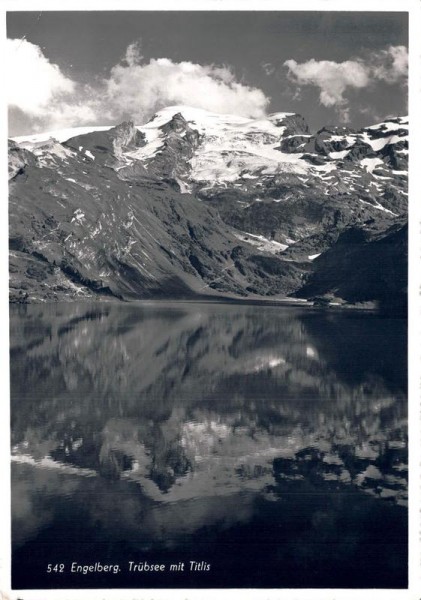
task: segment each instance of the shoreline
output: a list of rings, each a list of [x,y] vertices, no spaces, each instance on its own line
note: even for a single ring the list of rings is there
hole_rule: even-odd
[[[155,298],[123,299],[103,297],[51,301],[17,302],[9,301],[9,306],[63,305],[74,304],[84,304],[88,305],[109,304],[125,306],[178,304],[202,304],[252,306],[287,308],[298,308],[321,313],[347,313],[352,312],[391,317],[408,319],[408,311],[397,311],[387,310],[375,306],[371,303],[350,304],[328,303],[322,305],[304,299],[282,298],[240,298],[228,296],[200,296],[184,298],[167,298],[159,297]]]

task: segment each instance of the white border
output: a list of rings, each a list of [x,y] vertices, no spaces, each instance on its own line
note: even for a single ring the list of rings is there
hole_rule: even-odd
[[[414,9],[418,6],[417,0],[402,0],[398,2],[394,0],[353,0],[349,2],[345,0],[283,0],[281,5],[279,0],[178,0],[177,5],[171,0],[147,0],[141,4],[135,0],[101,0],[100,4],[95,0],[62,0],[59,4],[54,0],[37,0],[35,4],[34,0],[3,0],[2,5],[4,11],[31,11],[35,12],[39,10],[60,11],[71,11],[88,10],[101,12],[109,10],[155,11],[168,10],[176,12],[181,10],[202,11],[212,10],[223,11],[237,10],[264,11],[311,11],[364,12],[368,11],[381,12],[404,12]]]
[[[216,596],[242,600],[265,600],[271,598],[286,600],[366,600],[419,600],[421,596],[421,433],[420,387],[421,329],[421,307],[419,299],[420,282],[421,230],[421,85],[421,3],[417,0],[356,0],[349,2],[343,0],[282,0],[223,0],[203,0],[196,2],[189,0],[157,0],[140,3],[135,0],[60,0],[3,0],[0,10],[1,35],[0,43],[5,57],[6,11],[77,11],[81,10],[104,11],[210,10],[215,11],[246,10],[272,11],[409,12],[409,44],[410,66],[409,108],[410,126],[409,183],[409,245],[410,249],[409,270],[409,443],[410,452],[409,467],[409,590],[289,590],[285,589],[221,590],[206,589],[148,590],[137,589],[93,590],[35,590],[10,591],[10,440],[8,323],[7,180],[6,174],[7,154],[5,141],[7,136],[7,110],[4,90],[0,94],[1,103],[0,122],[1,143],[0,148],[0,161],[2,166],[0,216],[0,280],[3,284],[0,295],[0,305],[3,327],[2,342],[0,346],[1,373],[3,377],[3,395],[1,399],[0,462],[1,483],[0,538],[0,600],[87,600],[164,600],[210,600]],[[0,81],[5,81],[5,61],[0,61]]]
[[[421,545],[420,541],[421,529],[420,511],[421,507],[421,425],[420,397],[421,331],[420,277],[421,237],[421,203],[419,197],[421,178],[420,168],[421,162],[421,148],[419,142],[421,129],[421,2],[416,2],[411,8],[409,22],[409,51],[410,59],[409,82],[409,142],[410,146],[409,161],[409,250],[408,325],[409,341],[408,345],[409,391],[408,415],[409,453],[409,590],[420,597],[421,593]]]

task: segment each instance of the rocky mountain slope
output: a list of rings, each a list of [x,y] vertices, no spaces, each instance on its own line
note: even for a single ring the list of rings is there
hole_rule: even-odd
[[[383,305],[404,306],[406,281],[406,244],[408,120],[401,116],[356,132],[348,128],[326,127],[313,136],[301,115],[278,112],[261,121],[185,107],[171,107],[160,111],[143,127],[127,122],[112,128],[84,128],[9,140],[11,300],[36,301],[108,296],[124,299],[152,297],[186,298],[209,294],[242,297],[325,296],[339,302],[381,301]]]

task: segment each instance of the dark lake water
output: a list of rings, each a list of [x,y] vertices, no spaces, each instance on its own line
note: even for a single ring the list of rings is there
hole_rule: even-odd
[[[406,320],[356,313],[318,312],[296,308],[211,304],[143,304],[139,305],[83,304],[21,306],[11,307],[12,527],[13,556],[12,571],[13,588],[126,588],[309,587],[407,587],[407,443]]]

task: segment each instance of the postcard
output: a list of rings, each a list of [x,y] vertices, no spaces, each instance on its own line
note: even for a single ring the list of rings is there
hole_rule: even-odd
[[[4,15],[4,66],[8,176],[4,181],[4,222],[5,306],[10,334],[4,341],[5,370],[10,369],[1,460],[11,477],[5,480],[1,582],[2,598],[13,600],[93,598],[297,598],[417,598],[421,594],[419,539],[419,257],[418,158],[420,41],[418,4],[369,2],[193,3],[60,3],[6,3]]]

